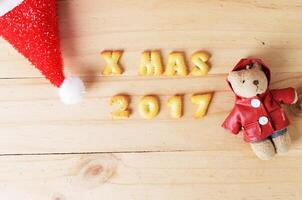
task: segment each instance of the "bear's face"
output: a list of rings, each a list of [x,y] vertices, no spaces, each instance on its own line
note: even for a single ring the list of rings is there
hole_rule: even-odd
[[[256,63],[254,63],[252,67],[247,65],[246,69],[235,71],[230,72],[228,76],[228,80],[230,83],[232,87],[234,92],[241,97],[250,98],[257,95],[257,94],[261,94],[265,92],[267,90],[268,86],[268,82],[267,78],[260,65]]]

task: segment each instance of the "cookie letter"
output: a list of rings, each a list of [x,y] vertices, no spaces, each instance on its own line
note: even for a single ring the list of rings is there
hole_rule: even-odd
[[[128,96],[122,95],[117,95],[113,97],[112,97],[110,101],[110,106],[115,106],[117,107],[115,111],[111,113],[112,118],[115,119],[124,119],[129,118],[130,112],[129,108],[128,110],[130,100]]]
[[[141,62],[139,70],[139,74],[142,75],[160,75],[163,73],[163,69],[160,52],[158,51],[146,51],[142,53],[141,58]]]
[[[157,116],[157,115],[159,111],[159,103],[158,99],[154,96],[145,96],[143,97],[142,97],[139,103],[139,112],[142,118],[147,119],[151,119]]]
[[[102,56],[105,60],[107,64],[106,65],[103,71],[103,74],[106,75],[118,75],[123,73],[123,70],[119,64],[119,60],[122,55],[122,51],[103,51],[101,54]]]
[[[187,68],[184,57],[183,53],[179,52],[171,52],[168,58],[168,63],[166,69],[166,75],[169,76],[174,76],[175,74],[183,76],[186,76],[187,74]]]
[[[209,67],[206,63],[209,59],[209,55],[203,52],[196,52],[191,56],[191,60],[194,65],[193,66],[193,70],[192,68],[191,74],[194,76],[204,76],[208,73],[209,69]]]
[[[180,96],[174,96],[169,99],[167,104],[170,109],[171,112],[170,113],[172,118],[178,119],[181,118],[182,114],[182,108],[183,104],[182,101],[182,97]]]
[[[212,94],[210,93],[206,94],[197,94],[192,96],[191,98],[191,102],[198,105],[197,110],[194,115],[194,116],[196,119],[200,119],[204,117],[207,111],[210,101],[212,97]]]

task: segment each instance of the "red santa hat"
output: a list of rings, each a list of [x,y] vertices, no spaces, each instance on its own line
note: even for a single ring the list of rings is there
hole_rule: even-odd
[[[25,57],[55,86],[59,88],[60,97],[63,103],[68,104],[74,104],[81,101],[85,88],[83,82],[77,77],[73,77],[65,78],[63,70],[63,61],[60,46],[60,40],[58,32],[57,16],[56,11],[56,0],[0,0],[0,35]]]

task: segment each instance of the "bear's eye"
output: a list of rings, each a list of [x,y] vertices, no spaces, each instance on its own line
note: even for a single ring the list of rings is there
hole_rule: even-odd
[[[245,83],[245,80],[242,80],[242,83]]]

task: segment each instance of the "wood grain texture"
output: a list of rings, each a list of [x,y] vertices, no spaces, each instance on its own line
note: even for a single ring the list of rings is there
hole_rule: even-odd
[[[77,155],[17,156],[0,157],[0,166],[1,179],[0,188],[0,197],[4,199],[21,200],[25,199],[38,200],[42,199],[59,200],[71,199],[76,200],[88,199],[92,200],[103,199],[124,199],[128,200],[139,199],[163,199],[167,200],[178,199],[211,199],[216,200],[225,199],[246,200],[285,199],[294,200],[300,198],[302,185],[301,176],[296,176],[301,173],[301,150],[293,150],[285,157],[281,157],[265,162],[255,159],[253,153],[243,154],[239,151],[217,151],[149,153],[134,153]]]
[[[223,130],[220,125],[233,106],[234,96],[229,90],[225,81],[225,75],[214,75],[203,78],[161,78],[137,79],[118,77],[102,78],[91,86],[86,99],[81,105],[73,107],[64,106],[58,99],[56,89],[50,86],[47,81],[36,79],[1,80],[0,87],[4,94],[0,101],[0,113],[7,113],[0,116],[2,130],[9,133],[0,135],[0,152],[4,154],[15,153],[34,153],[85,152],[104,152],[182,150],[241,150],[245,144],[241,141],[241,137],[235,137]],[[111,109],[109,102],[111,96],[120,93],[130,94],[132,114],[128,120],[112,120],[110,116]],[[138,102],[141,97],[148,94],[157,94],[161,103],[161,110],[158,116],[152,120],[143,120],[138,114]],[[215,91],[207,115],[199,121],[193,118],[196,106],[190,102],[190,96],[195,93],[205,93],[204,92]],[[184,94],[184,116],[179,120],[171,119],[167,105],[168,98],[177,93]],[[278,87],[293,86],[299,89],[302,74],[282,73],[273,75],[272,87]],[[301,118],[288,111],[289,116],[292,122],[291,133],[296,142],[300,144]],[[299,148],[299,145],[294,147]]]
[[[292,149],[287,156],[279,156],[268,162],[259,161],[252,153],[248,144],[243,142],[241,136],[236,137],[225,132],[220,125],[232,107],[234,98],[225,81],[227,72],[243,57],[254,56],[262,58],[270,67],[273,72],[272,88],[293,86],[302,93],[302,4],[300,0],[271,0],[267,1],[253,0],[214,0],[210,1],[198,0],[147,0],[123,0],[60,0],[58,3],[63,54],[65,62],[67,75],[79,74],[84,80],[88,90],[84,102],[78,106],[66,107],[59,102],[57,91],[31,65],[8,44],[0,38],[0,199],[62,200],[127,199],[131,200],[176,199],[187,200],[208,199],[253,200],[282,199],[297,200],[301,199],[302,118],[287,108],[286,111],[291,121],[290,131],[293,141]],[[211,54],[209,75],[205,77],[151,77],[137,76],[142,51],[154,49],[161,50],[164,65],[171,51],[181,51],[185,53],[187,63],[190,67],[190,55],[196,51],[203,50]],[[105,64],[100,55],[101,50],[124,49],[121,64],[126,72],[121,76],[103,76],[101,72]],[[110,97],[120,93],[131,95],[131,108],[133,113],[128,120],[110,120],[111,109],[108,103]],[[149,94],[158,95],[161,103],[161,110],[159,116],[153,120],[142,120],[138,113],[138,102],[141,96]],[[192,116],[196,107],[188,100],[193,93],[215,92],[205,119],[195,120]],[[184,117],[179,120],[171,120],[166,103],[168,98],[175,94],[184,94]]]

